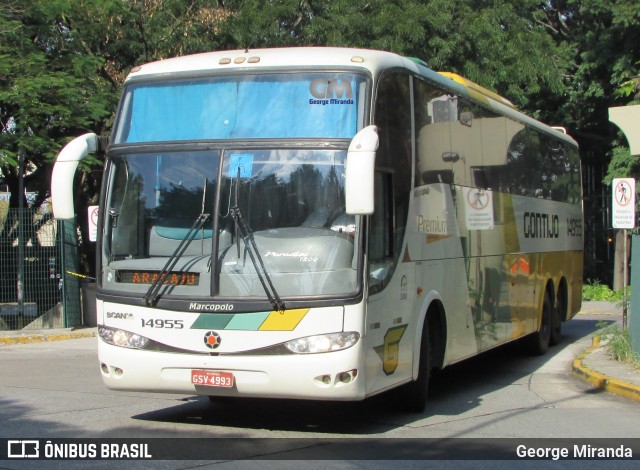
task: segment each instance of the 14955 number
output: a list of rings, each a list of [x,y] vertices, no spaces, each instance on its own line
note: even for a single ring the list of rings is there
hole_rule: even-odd
[[[141,319],[142,327],[158,328],[179,329],[183,329],[184,325],[183,320],[175,320],[153,319]]]

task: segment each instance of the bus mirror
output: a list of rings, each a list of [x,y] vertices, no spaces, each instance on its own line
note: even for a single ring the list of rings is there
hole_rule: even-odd
[[[346,210],[347,214],[356,215],[372,214],[374,210],[374,177],[375,157],[379,142],[376,126],[371,125],[358,132],[352,140],[348,150],[345,172],[345,186]]]
[[[61,150],[56,159],[52,173],[51,186],[51,195],[53,215],[55,219],[69,219],[74,217],[75,213],[73,199],[73,183],[76,169],[80,160],[85,158],[88,154],[96,151],[98,147],[98,138],[96,134],[89,133],[76,138],[70,142]]]

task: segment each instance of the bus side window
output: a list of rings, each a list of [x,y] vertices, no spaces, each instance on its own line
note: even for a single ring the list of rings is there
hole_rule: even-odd
[[[455,181],[452,142],[452,127],[453,121],[457,120],[457,107],[458,99],[428,82],[415,78],[414,85],[415,129],[417,148],[415,179],[415,186],[438,183],[451,184]]]

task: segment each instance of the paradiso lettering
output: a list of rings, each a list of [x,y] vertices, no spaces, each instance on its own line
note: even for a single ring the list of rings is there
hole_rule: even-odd
[[[559,216],[557,215],[529,212],[524,212],[524,238],[558,238],[560,233],[560,227]]]
[[[310,87],[310,92],[313,97],[318,99],[309,98],[309,104],[321,105],[336,104],[354,104],[351,84],[349,80],[343,80],[320,78],[312,80]]]

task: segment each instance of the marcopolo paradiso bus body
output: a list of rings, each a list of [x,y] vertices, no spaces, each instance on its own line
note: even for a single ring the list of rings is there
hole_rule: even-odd
[[[53,208],[56,218],[73,218],[72,181],[78,162],[91,152],[104,153],[106,162],[100,208],[98,239],[97,303],[100,367],[105,384],[113,389],[221,396],[357,400],[402,386],[405,406],[418,411],[424,407],[431,372],[521,337],[539,354],[560,340],[562,324],[580,309],[582,276],[582,206],[578,150],[573,139],[518,112],[507,100],[457,75],[430,71],[422,61],[379,51],[331,48],[298,48],[215,52],[161,61],[134,68],[128,76],[108,146],[91,133],[77,138],[59,153],[52,179]]]

